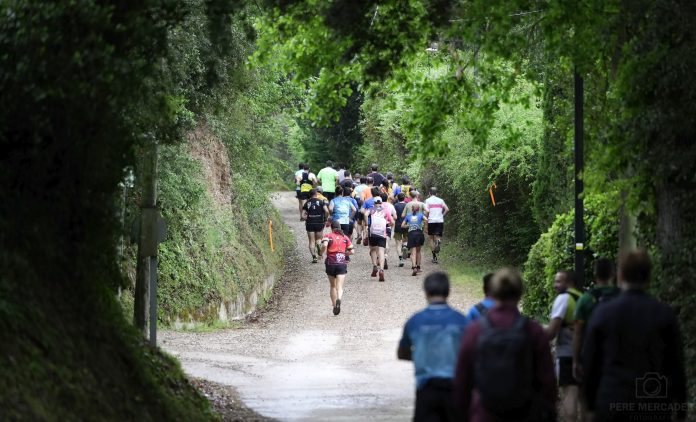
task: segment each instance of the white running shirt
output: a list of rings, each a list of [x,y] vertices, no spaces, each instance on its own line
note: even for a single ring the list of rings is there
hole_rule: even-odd
[[[428,223],[444,223],[444,218],[443,214],[445,205],[445,202],[440,198],[436,196],[432,196],[427,198],[425,202],[428,213]]]

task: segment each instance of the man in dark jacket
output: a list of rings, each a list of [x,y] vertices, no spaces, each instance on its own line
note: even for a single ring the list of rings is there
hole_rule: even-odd
[[[628,253],[621,261],[618,276],[623,292],[615,299],[597,308],[593,313],[588,324],[582,357],[585,371],[585,395],[589,409],[595,412],[595,421],[673,420],[686,418],[686,384],[681,337],[676,317],[672,309],[651,297],[647,292],[651,269],[650,258],[644,250]]]
[[[472,323],[465,332],[458,359],[454,383],[455,400],[460,410],[467,416],[465,420],[473,422],[494,422],[506,420],[545,422],[556,420],[556,402],[558,393],[548,338],[539,324],[521,316],[517,307],[523,291],[522,280],[518,272],[503,268],[495,273],[491,281],[490,292],[496,304],[484,317]],[[498,338],[490,343],[494,347],[485,349],[494,353],[484,353],[486,338]],[[511,350],[519,350],[519,353],[503,357]],[[512,412],[503,408],[512,407],[515,402]]]

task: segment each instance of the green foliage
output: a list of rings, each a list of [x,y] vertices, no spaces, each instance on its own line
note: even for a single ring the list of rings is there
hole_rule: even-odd
[[[476,140],[476,134],[458,121],[451,120],[441,138],[448,152],[445,156],[433,158],[426,162],[408,156],[414,137],[402,125],[414,111],[403,98],[409,95],[398,92],[382,94],[387,98],[374,97],[364,103],[362,127],[365,141],[359,152],[361,159],[359,167],[365,169],[370,162],[376,162],[386,171],[393,171],[398,176],[402,173],[408,173],[415,185],[426,189],[435,185],[451,209],[446,225],[449,242],[455,242],[459,257],[482,265],[517,264],[524,262],[528,249],[536,240],[539,233],[538,228],[528,223],[532,218],[531,185],[537,173],[537,151],[539,147],[541,111],[535,106],[526,107],[520,104],[505,104],[495,115],[488,136],[489,140],[486,148],[482,148]],[[533,85],[519,79],[517,90],[520,98],[533,95]],[[495,183],[496,207],[492,203],[488,189]]]
[[[525,290],[522,307],[525,313],[538,319],[546,320],[556,293],[553,288],[554,275],[561,270],[572,270],[574,263],[575,246],[574,235],[574,210],[557,216],[550,228],[539,239],[532,247],[524,267]],[[593,268],[594,258],[601,257],[615,260],[618,249],[618,213],[616,192],[586,196],[585,201],[586,247],[584,277],[588,284],[593,278]]]
[[[0,408],[10,420],[213,420],[208,403],[189,384],[173,360],[142,344],[141,336],[125,320],[116,300],[116,287],[123,285],[124,274],[118,269],[117,247],[120,232],[115,204],[125,169],[134,166],[138,147],[155,140],[164,143],[176,143],[195,120],[193,115],[214,103],[216,89],[230,84],[240,60],[216,42],[238,32],[228,18],[241,12],[236,3],[217,0],[123,2],[80,0],[65,2],[37,2],[20,0],[0,3],[0,150],[0,183],[3,200],[0,206],[0,377]]]

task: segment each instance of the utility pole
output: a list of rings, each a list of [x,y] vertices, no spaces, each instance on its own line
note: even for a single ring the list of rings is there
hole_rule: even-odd
[[[157,294],[150,291],[149,284],[152,272],[156,272],[157,240],[157,182],[158,148],[157,142],[153,140],[146,148],[144,160],[142,180],[143,184],[143,193],[138,233],[138,253],[134,305],[134,319],[136,327],[142,332],[143,336],[147,336],[148,316],[150,309],[150,293]],[[153,263],[152,257],[156,258]],[[154,264],[155,268],[150,267]]]
[[[583,79],[576,70],[574,74],[574,97],[575,101],[574,112],[574,146],[575,168],[575,214],[574,218],[575,240],[575,272],[578,279],[578,287],[584,287],[584,252],[585,246],[584,217],[584,205],[582,196],[584,188],[583,181],[584,160],[583,157],[584,150],[583,146],[584,138],[584,124],[583,120],[584,116],[584,84]]]

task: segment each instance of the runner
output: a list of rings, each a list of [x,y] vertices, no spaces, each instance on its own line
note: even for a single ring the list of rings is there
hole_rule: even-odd
[[[352,235],[352,228],[351,221],[357,211],[357,207],[353,205],[353,201],[350,197],[350,188],[342,188],[338,187],[337,194],[341,194],[330,201],[329,208],[332,217],[332,221],[339,221],[340,227],[344,234],[350,238]]]
[[[302,215],[302,210],[304,206],[306,201],[310,198],[310,192],[317,184],[317,179],[315,175],[309,171],[309,165],[305,163],[303,166],[303,170],[299,176],[299,179],[296,174],[296,182],[299,187],[298,199],[300,210],[300,221],[304,221],[304,217]]]
[[[376,164],[372,164],[371,168],[372,172],[367,175],[372,178],[375,186],[380,186],[382,182],[385,178],[378,170],[378,165]]]
[[[394,181],[394,177],[393,173],[389,172],[387,172],[386,177],[387,181],[388,181],[391,188],[392,193],[392,197],[395,199],[397,195],[401,192],[400,186]]]
[[[321,244],[321,254],[326,253],[325,268],[330,284],[330,295],[334,316],[340,313],[343,290],[343,286],[347,272],[347,267],[346,258],[353,253],[353,246],[350,239],[344,234],[338,221],[332,221],[331,226],[332,232],[323,237]]]
[[[379,281],[382,282],[385,280],[384,275],[384,269],[385,249],[387,241],[387,230],[389,226],[393,225],[394,220],[392,219],[391,214],[382,208],[382,198],[377,195],[374,199],[374,207],[370,210],[369,235],[370,254],[373,265],[373,270],[371,276],[374,277],[379,273]]]
[[[374,180],[370,177],[368,176],[365,181],[366,187],[362,189],[361,190],[361,197],[363,201],[367,201],[369,199],[373,197]]]
[[[339,182],[340,186],[343,187],[347,187],[351,188],[351,192],[355,187],[356,186],[349,170],[345,170],[343,180]]]
[[[381,184],[379,188],[380,188],[380,193],[385,193],[387,196],[387,200],[392,201],[394,197],[393,196],[393,191],[389,182],[387,179],[384,179]]]
[[[318,186],[316,187],[317,193],[317,197],[324,202],[328,208],[329,200],[323,193],[323,191],[322,186]]]
[[[398,192],[403,192],[405,195],[405,202],[407,203],[411,201],[410,190],[411,192],[412,187],[410,183],[410,180],[408,176],[404,175],[402,178],[402,183],[398,190],[400,191]],[[395,194],[399,194],[395,190]]]
[[[356,217],[357,233],[357,238],[356,240],[357,244],[361,244],[364,235],[364,231],[365,221],[364,216],[362,212],[362,208],[364,202],[362,198],[361,193],[367,186],[367,177],[360,177],[360,184],[358,184],[354,190],[353,195],[358,205],[358,209],[361,211],[357,213]]]
[[[415,205],[419,205],[420,212],[424,212],[425,208],[425,204],[419,201],[418,196],[419,198],[419,192],[414,189],[410,189],[410,201],[405,201],[406,205],[402,213],[402,217],[406,217],[412,213],[412,207]]]
[[[421,248],[425,241],[423,231],[423,227],[428,225],[428,219],[421,211],[420,204],[414,204],[411,208],[411,213],[403,220],[402,227],[408,229],[408,242],[407,247],[409,248],[412,265],[412,276],[416,276],[418,273],[422,272],[421,267],[422,257]]]
[[[329,200],[333,199],[335,195],[337,180],[338,182],[338,175],[337,171],[332,168],[333,164],[331,161],[327,161],[325,168],[321,169],[319,173],[317,174],[317,178],[321,184],[324,194]]]
[[[338,165],[339,168],[337,172],[337,180],[339,184],[343,182],[344,178],[345,178],[346,164],[342,163]]]
[[[320,248],[320,242],[323,232],[326,220],[329,214],[328,208],[323,200],[319,199],[317,190],[313,188],[310,192],[311,198],[304,204],[303,211],[303,217],[306,221],[306,228],[308,239],[308,244],[313,263],[317,263],[318,259],[317,255],[321,255]]]
[[[302,174],[304,170],[304,163],[299,163],[298,169],[294,174],[293,179],[296,186],[295,187],[296,196],[295,196],[298,200],[298,209],[301,218],[302,216],[302,210],[303,202],[300,198],[300,182],[302,178]]]
[[[395,222],[394,233],[393,237],[395,241],[396,248],[399,259],[399,267],[404,267],[404,260],[408,251],[406,243],[408,236],[408,232],[402,225],[404,218],[402,215],[406,205],[405,201],[405,194],[402,192],[397,195],[397,201],[394,205],[395,212],[397,217]]]
[[[372,186],[374,187],[369,188],[369,197],[363,201],[363,204],[361,208],[364,218],[364,224],[363,224],[365,232],[363,238],[363,245],[368,247],[369,241],[370,212],[374,206],[374,200],[379,194],[379,188]],[[366,193],[368,190],[367,188],[363,190],[363,197],[367,196]]]
[[[428,234],[431,242],[432,254],[433,255],[432,262],[434,263],[438,263],[438,255],[440,251],[444,225],[444,217],[449,210],[443,199],[437,197],[437,191],[436,187],[430,187],[430,196],[425,202],[426,206],[425,210],[428,217]]]
[[[386,193],[382,192],[380,196],[382,200],[382,208],[391,215],[392,221],[396,221],[397,217],[396,211],[393,205],[388,201],[388,197]],[[388,226],[387,231],[387,241],[385,249],[385,254],[384,269],[387,270],[388,268],[388,258],[390,246],[390,241],[393,237],[393,228]]]

